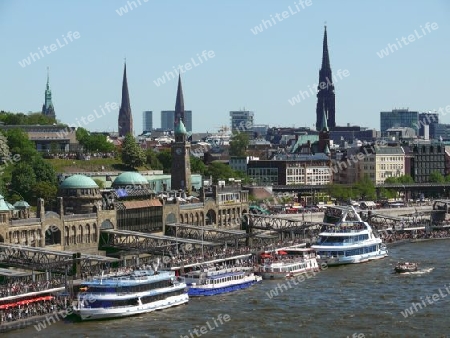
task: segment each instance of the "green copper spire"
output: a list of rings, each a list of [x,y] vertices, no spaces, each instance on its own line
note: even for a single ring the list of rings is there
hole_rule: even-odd
[[[175,135],[186,135],[187,133],[186,129],[182,120],[180,119],[179,123],[176,125],[175,130]]]
[[[45,94],[45,100],[42,109],[42,114],[52,118],[56,118],[54,108],[52,101],[52,95],[49,84],[49,67],[47,67],[47,80]]]

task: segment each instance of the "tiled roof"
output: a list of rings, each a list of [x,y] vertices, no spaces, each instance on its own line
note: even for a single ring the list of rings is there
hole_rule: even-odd
[[[159,207],[163,205],[159,199],[150,199],[152,200],[134,201],[128,201],[120,202],[116,203],[116,210],[134,209],[152,207]]]

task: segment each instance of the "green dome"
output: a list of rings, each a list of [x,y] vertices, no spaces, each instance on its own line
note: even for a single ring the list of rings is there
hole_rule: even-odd
[[[177,126],[174,132],[176,133],[174,134],[182,134],[186,135],[187,133],[186,129],[182,120],[180,118],[180,121]]]
[[[99,187],[95,182],[93,179],[84,175],[74,175],[67,178],[61,183],[60,188],[65,189],[93,188],[97,188],[98,189]]]
[[[136,172],[124,172],[117,177],[112,184],[113,187],[132,185],[130,186],[137,185],[147,185],[149,184],[147,180],[140,173]]]

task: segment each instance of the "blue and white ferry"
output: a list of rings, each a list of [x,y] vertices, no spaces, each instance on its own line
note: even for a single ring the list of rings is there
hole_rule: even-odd
[[[262,277],[254,275],[252,264],[245,266],[239,263],[241,256],[232,257],[205,262],[200,266],[184,275],[185,280],[188,287],[188,294],[190,297],[205,296],[211,296],[230,292],[247,288],[262,281]]]
[[[163,309],[187,303],[189,299],[183,279],[179,277],[175,277],[175,273],[171,271],[160,271],[148,269],[146,270],[135,270],[129,274],[115,277],[95,278],[91,281],[86,281],[81,284],[74,312],[77,315],[83,320],[92,320],[122,317],[135,315]]]
[[[330,219],[339,219],[335,224],[330,224],[324,223],[322,230],[319,234],[319,238],[316,244],[311,246],[317,253],[317,260],[321,263],[325,263],[329,266],[354,263],[360,263],[384,258],[388,256],[388,251],[385,244],[383,244],[382,239],[374,233],[371,226],[366,222],[362,221],[359,215],[353,207],[346,208],[338,207],[329,207],[325,212],[324,222]]]

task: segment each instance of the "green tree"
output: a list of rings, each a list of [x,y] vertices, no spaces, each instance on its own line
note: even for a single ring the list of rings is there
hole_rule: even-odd
[[[38,155],[38,153],[33,142],[29,140],[28,135],[20,129],[11,129],[6,132],[6,136],[8,141],[8,145],[11,153],[16,154],[20,154],[23,161],[31,161],[34,156]]]
[[[146,164],[150,166],[151,169],[158,170],[163,170],[163,166],[161,162],[159,160],[157,154],[153,149],[149,148],[145,153],[146,157]]]
[[[389,199],[397,197],[398,192],[396,190],[390,189],[381,188],[380,191],[379,196],[380,194],[380,198]]]
[[[56,120],[47,116],[46,116],[39,112],[32,113],[28,114],[0,111],[0,121],[7,125],[51,125],[56,123]]]
[[[79,127],[76,131],[76,137],[79,143],[83,148],[85,152],[96,152],[94,151],[103,152],[110,152],[114,151],[115,147],[113,143],[108,142],[106,135],[99,133],[91,133],[84,128]]]
[[[24,162],[20,162],[14,166],[12,173],[11,182],[11,189],[15,190],[21,194],[26,201],[32,201],[33,195],[33,188],[36,184],[36,176],[33,169],[31,165]]]
[[[398,177],[398,182],[404,184],[409,184],[414,183],[414,179],[409,175],[405,175]]]
[[[358,191],[357,189],[353,189],[343,185],[334,183],[328,186],[327,190],[329,195],[334,198],[335,198],[339,201],[348,201],[349,199],[353,199],[358,195]]]
[[[6,137],[1,132],[0,134],[0,160],[3,160],[10,157],[11,155],[10,150],[8,145],[8,141]]]
[[[240,156],[238,157],[246,156],[249,143],[249,137],[247,133],[243,132],[235,132],[232,137],[230,141],[230,145],[229,152],[230,156]]]
[[[157,158],[162,165],[163,167],[163,171],[166,173],[170,173],[171,171],[172,158],[171,151],[170,149],[161,149],[157,154]]]
[[[357,191],[360,198],[363,199],[375,199],[376,197],[376,189],[374,184],[366,174],[364,177],[355,184],[355,187]]]
[[[42,198],[44,199],[44,203],[46,208],[52,208],[56,200],[57,192],[57,185],[53,184],[49,182],[39,181],[37,181],[37,182],[32,189],[32,194],[34,198],[33,201],[37,201],[37,198]]]
[[[190,157],[191,169],[191,173],[199,174],[204,175],[207,169],[207,167],[201,159],[194,156],[192,156]]]
[[[57,176],[55,171],[52,165],[48,162],[47,162],[41,158],[43,157],[35,157],[35,158],[31,165],[33,169],[37,182],[44,182],[57,186]]]
[[[208,176],[212,176],[213,182],[216,183],[220,180],[227,180],[232,177],[236,177],[236,172],[231,169],[228,165],[221,162],[216,161],[212,161],[214,162],[210,163],[205,173],[207,177]]]
[[[121,154],[122,158],[122,162],[126,165],[130,167],[135,168],[142,166],[146,161],[146,157],[144,152],[140,146],[136,143],[135,139],[131,134],[127,134],[123,142],[122,147],[122,152]]]
[[[441,183],[445,182],[445,178],[441,173],[437,171],[433,171],[430,175],[429,178],[429,182],[434,183]]]

